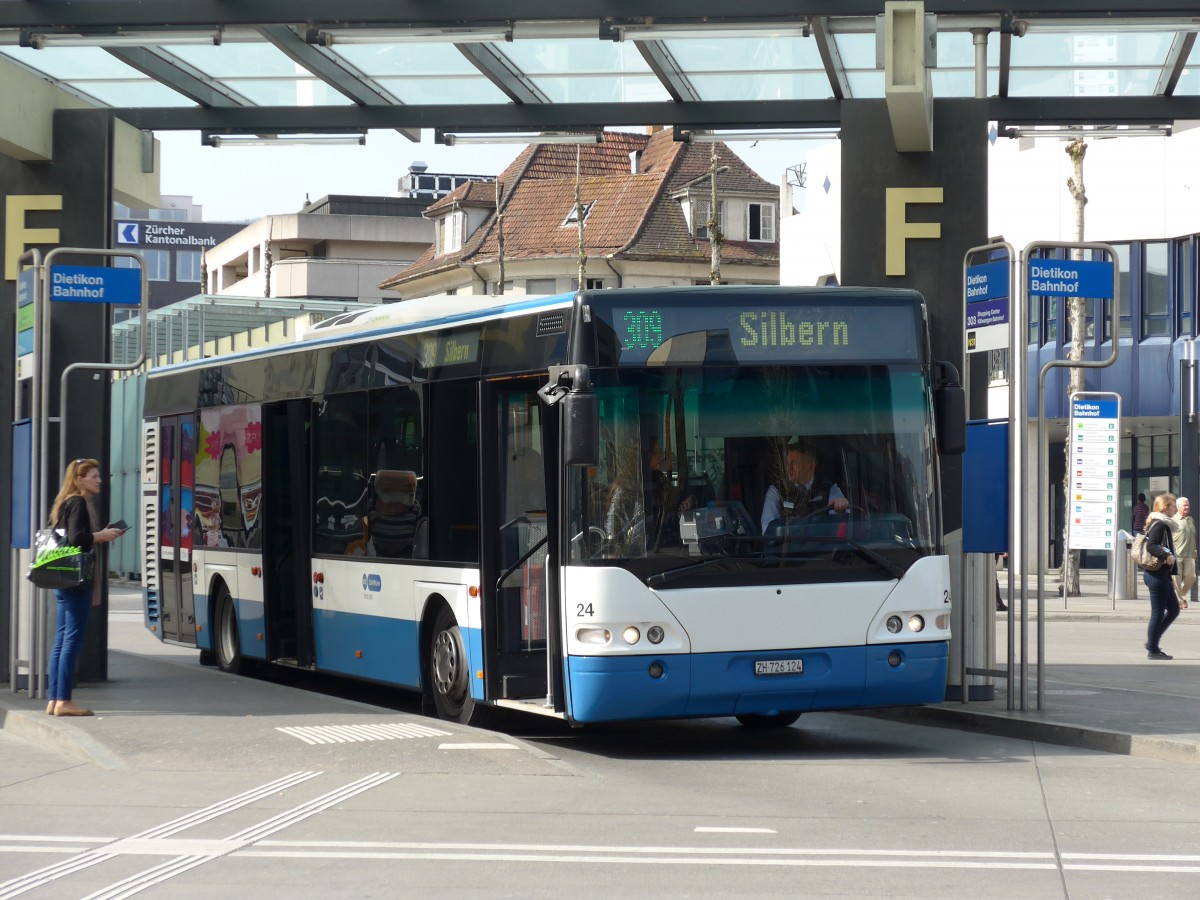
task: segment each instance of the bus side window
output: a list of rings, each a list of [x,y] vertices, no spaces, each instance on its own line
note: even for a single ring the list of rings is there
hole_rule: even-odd
[[[475,383],[470,381],[451,381],[429,385],[430,406],[428,454],[429,464],[426,493],[429,522],[429,558],[438,561],[477,563],[479,559],[479,539],[477,521],[479,516],[478,399]]]

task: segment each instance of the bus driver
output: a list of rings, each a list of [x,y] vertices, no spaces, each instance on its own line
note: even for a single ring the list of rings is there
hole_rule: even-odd
[[[826,508],[842,512],[850,504],[836,483],[817,481],[815,477],[817,459],[815,447],[807,442],[792,441],[787,445],[785,477],[770,485],[766,494],[761,519],[762,534],[766,534],[771,524],[777,520],[806,516]]]

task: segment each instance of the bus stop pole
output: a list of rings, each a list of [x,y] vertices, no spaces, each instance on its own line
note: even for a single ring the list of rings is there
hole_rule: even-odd
[[[148,308],[148,278],[142,255],[135,251],[58,247],[47,253],[42,273],[49,273],[54,259],[59,255],[133,258],[138,262],[140,270],[140,352],[137,361],[127,365],[106,363],[73,363],[64,368],[61,378],[59,428],[59,461],[57,477],[61,477],[66,468],[67,420],[67,390],[69,374],[80,369],[94,369],[110,371],[136,371],[145,361],[145,330]],[[43,437],[49,434],[50,418],[44,398],[44,389],[50,378],[51,317],[50,312],[51,285],[49,277],[43,277],[40,294],[40,309],[37,313],[39,332],[38,339],[40,358],[37,362],[40,375],[35,413],[37,418],[36,434],[39,429]],[[35,641],[31,649],[30,696],[34,699],[44,697],[43,683],[47,675],[49,636],[47,627],[49,606],[45,591],[35,590]],[[49,512],[46,474],[42,459],[50,442],[39,441],[35,463],[40,476],[36,478],[36,502],[32,503],[31,522],[41,522]]]
[[[1037,674],[1037,710],[1044,710],[1044,647],[1045,625],[1044,597],[1045,581],[1045,542],[1047,523],[1047,514],[1044,482],[1047,463],[1047,448],[1045,438],[1045,383],[1048,373],[1054,368],[1067,368],[1096,369],[1109,367],[1117,361],[1119,350],[1119,318],[1120,310],[1119,285],[1115,267],[1116,253],[1110,245],[1101,243],[1069,243],[1034,242],[1026,246],[1021,257],[1028,261],[1032,253],[1044,248],[1077,250],[1099,250],[1107,255],[1108,261],[1114,264],[1112,319],[1110,325],[1112,340],[1112,352],[1107,359],[1099,361],[1051,360],[1042,366],[1039,373],[1037,393],[1037,448],[1038,458],[1036,479],[1037,499],[1037,529],[1036,552],[1038,653]],[[1023,677],[1022,685],[1023,705],[1027,698],[1027,686]],[[1027,629],[1023,611],[1023,632]],[[1069,549],[1064,545],[1063,550],[1064,558]],[[1023,633],[1023,639],[1027,643],[1027,636]]]

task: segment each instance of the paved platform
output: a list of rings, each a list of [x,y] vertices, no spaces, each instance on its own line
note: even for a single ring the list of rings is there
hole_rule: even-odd
[[[383,754],[403,754],[409,768],[422,766],[422,754],[442,741],[481,740],[481,732],[421,717],[415,709],[408,713],[316,693],[261,679],[234,679],[197,664],[196,651],[162,645],[142,629],[137,589],[114,587],[110,628],[109,682],[83,686],[76,698],[97,711],[95,719],[62,719],[44,715],[45,704],[0,684],[0,726],[107,768],[153,767],[178,754],[202,752],[228,757],[228,766],[266,754],[280,762],[302,749],[304,764],[312,765],[313,753],[336,752],[337,744],[315,748],[299,737],[280,743],[279,734],[300,735],[304,729],[398,725],[417,734],[428,728],[442,732],[435,741],[385,741],[376,745]],[[1149,661],[1143,648],[1150,602],[1142,584],[1136,598],[1111,602],[1104,573],[1084,572],[1081,579],[1082,597],[1061,598],[1055,577],[1048,577],[1045,602],[1045,662],[1038,699],[1036,604],[1032,600],[1027,616],[1029,661],[1023,687],[1020,677],[1020,629],[1016,632],[1017,662],[1011,705],[1005,679],[997,680],[994,699],[947,702],[917,709],[870,713],[922,725],[961,729],[1200,765],[1200,603],[1183,611],[1162,642],[1172,661]],[[997,667],[1006,667],[1008,614],[996,615]],[[523,744],[496,732],[490,739]],[[502,765],[518,764],[517,753]]]

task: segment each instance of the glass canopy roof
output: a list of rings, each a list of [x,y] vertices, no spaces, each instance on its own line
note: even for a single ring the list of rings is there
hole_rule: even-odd
[[[724,104],[713,127],[779,127],[780,112],[770,101],[816,101],[883,98],[885,84],[880,37],[883,1],[775,2],[744,0],[723,11],[717,3],[646,0],[644,17],[625,19],[586,13],[579,7],[611,8],[612,4],[570,3],[570,20],[508,17],[503,12],[556,10],[556,4],[444,1],[444,20],[430,23],[426,4],[413,1],[382,4],[344,0],[336,4],[242,0],[237,4],[190,1],[79,0],[72,4],[32,4],[0,0],[0,55],[99,106],[113,107],[139,128],[303,133],[378,127],[449,128],[477,124],[479,130],[568,130],[590,115],[592,127],[626,124],[644,110],[644,122],[661,121],[665,105]],[[930,89],[935,98],[975,98],[980,74],[986,98],[1009,101],[1004,109],[1033,121],[1050,121],[1068,107],[1015,102],[1062,98],[1173,98],[1172,115],[1194,110],[1200,119],[1200,15],[1166,16],[1185,5],[1162,0],[1150,15],[1136,2],[1113,2],[1091,11],[1081,2],[1036,4],[1017,19],[993,2],[926,0]],[[380,107],[413,107],[402,121],[379,114]],[[804,127],[804,107],[788,107],[788,124]],[[261,110],[261,118],[231,117],[228,110]],[[1123,121],[1127,105],[1113,109],[1112,121]],[[380,7],[386,7],[397,21],[380,21]],[[373,110],[356,126],[355,110]]]

